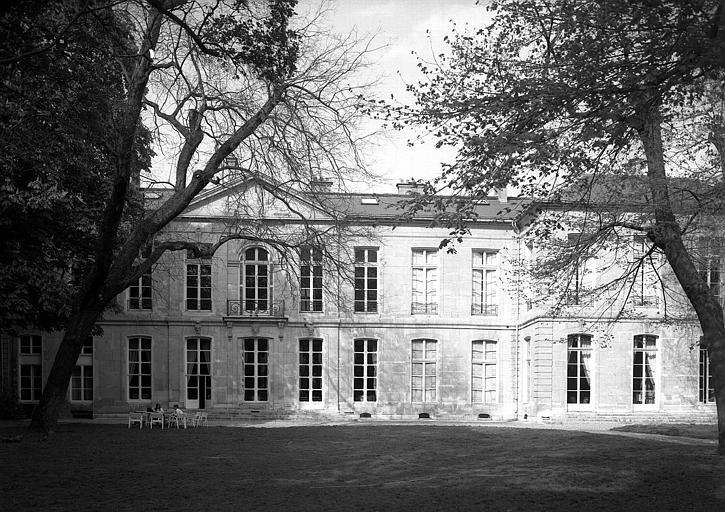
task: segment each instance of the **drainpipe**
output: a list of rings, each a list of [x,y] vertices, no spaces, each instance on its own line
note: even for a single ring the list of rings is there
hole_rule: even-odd
[[[515,359],[516,359],[514,367],[516,387],[515,400],[515,415],[518,420],[521,387],[519,380],[520,380],[520,341],[519,337],[520,331],[520,294],[521,290],[520,283],[520,271],[518,271],[516,275],[516,305],[515,328]],[[512,220],[513,229],[516,237],[517,249],[517,264],[520,265],[521,259],[521,240],[516,228],[516,223]]]

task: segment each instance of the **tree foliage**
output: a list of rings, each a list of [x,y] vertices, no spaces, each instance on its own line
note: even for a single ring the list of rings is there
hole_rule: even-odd
[[[150,270],[167,252],[188,251],[198,257],[212,255],[222,244],[235,239],[266,240],[274,246],[320,245],[340,239],[340,230],[319,229],[299,211],[300,237],[270,230],[240,217],[214,240],[196,241],[166,229],[206,188],[233,186],[243,181],[259,179],[277,185],[276,196],[285,202],[290,186],[307,190],[309,202],[338,220],[339,216],[324,198],[312,192],[316,178],[346,177],[365,173],[357,148],[365,141],[356,135],[360,82],[354,74],[363,65],[370,45],[351,36],[336,36],[319,27],[324,7],[304,19],[296,15],[296,0],[148,0],[105,3],[89,0],[69,4],[67,14],[48,26],[46,32],[27,42],[22,32],[0,58],[3,72],[31,69],[35,58],[51,59],[55,51],[66,61],[93,64],[72,80],[55,83],[58,96],[68,99],[68,112],[76,107],[75,97],[92,99],[95,92],[111,92],[90,111],[80,112],[73,120],[84,137],[69,142],[94,143],[80,149],[98,160],[77,162],[83,172],[67,172],[91,195],[76,194],[89,216],[73,215],[89,250],[77,286],[67,289],[67,319],[62,340],[33,418],[33,427],[52,431],[66,396],[67,384],[83,343],[116,296]],[[157,198],[139,198],[138,182],[166,187]],[[158,155],[152,170],[146,168],[144,145],[151,136]],[[34,3],[19,3],[14,10],[16,19],[34,19]],[[56,153],[71,151],[77,147],[59,140]],[[50,4],[49,18],[66,7]],[[49,153],[42,147],[38,159],[50,161]],[[58,172],[51,167],[47,180],[58,180]],[[100,33],[84,32],[86,24],[99,28]],[[27,127],[28,137],[35,137],[36,129]],[[47,237],[37,234],[39,245]],[[63,162],[76,156],[74,151]]]
[[[8,61],[0,70],[2,74],[2,102],[0,106],[0,164],[3,169],[0,203],[0,327],[4,330],[31,325],[43,329],[60,329],[70,314],[70,303],[82,277],[92,264],[97,225],[109,189],[108,182],[114,171],[113,145],[117,132],[115,125],[124,97],[124,77],[114,63],[113,40],[129,36],[111,11],[99,11],[93,16],[79,17],[79,9],[90,7],[62,2],[13,2],[0,17],[0,30],[4,36],[0,45],[0,61]],[[141,128],[137,136],[133,166],[135,173],[148,168],[150,161],[149,134]],[[32,52],[54,40],[54,44],[43,51]],[[17,53],[27,53],[22,61],[12,59]],[[132,208],[127,215],[139,212]]]
[[[566,226],[556,214],[539,216],[539,223],[530,230],[540,244],[550,240],[557,254],[547,267],[550,277],[571,274],[587,256],[631,245],[631,232],[642,234],[649,245],[631,265],[620,265],[612,282],[624,285],[625,295],[646,268],[657,271],[652,258],[664,260],[697,315],[703,334],[702,345],[709,349],[718,402],[721,453],[725,451],[725,330],[722,307],[697,268],[697,255],[686,242],[698,230],[710,236],[723,213],[723,83],[725,60],[725,2],[714,0],[627,1],[623,0],[513,0],[487,3],[486,26],[461,30],[455,27],[447,39],[450,51],[420,65],[426,79],[410,88],[416,99],[414,107],[394,106],[386,113],[396,124],[414,123],[425,125],[440,144],[457,148],[457,160],[426,188],[430,192],[449,190],[454,214],[446,216],[453,237],[463,235],[472,210],[460,204],[486,196],[491,189],[510,187],[531,198],[533,211],[577,210]],[[577,240],[562,240],[564,229],[581,233]],[[431,201],[423,195],[411,208],[422,208]]]

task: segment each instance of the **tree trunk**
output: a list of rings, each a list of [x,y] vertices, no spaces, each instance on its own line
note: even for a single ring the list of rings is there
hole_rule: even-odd
[[[70,379],[85,340],[92,335],[93,328],[104,307],[95,306],[95,307],[81,311],[74,317],[74,321],[67,327],[45,384],[41,398],[33,412],[30,429],[49,433],[54,430],[65,403]]]
[[[725,456],[725,323],[721,306],[700,275],[682,239],[681,231],[670,203],[664,159],[661,130],[661,119],[658,107],[648,107],[641,112],[641,123],[638,129],[647,159],[648,184],[653,198],[655,218],[655,227],[649,233],[650,238],[656,246],[663,250],[668,262],[689,300],[696,312],[703,335],[702,344],[708,351],[716,400],[718,424],[718,453]]]

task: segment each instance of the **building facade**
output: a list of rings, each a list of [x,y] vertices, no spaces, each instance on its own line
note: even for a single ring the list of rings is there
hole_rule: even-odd
[[[521,237],[523,201],[501,195],[480,203],[469,233],[451,252],[439,244],[450,232],[424,213],[402,221],[393,205],[405,197],[402,186],[398,195],[328,194],[352,225],[365,226],[371,236],[350,235],[342,244],[349,254],[347,273],[327,266],[319,249],[300,247],[294,258],[281,258],[276,248],[266,243],[235,240],[225,243],[212,259],[195,259],[191,253],[170,253],[118,299],[118,306],[103,317],[101,335],[87,340],[69,385],[69,411],[75,414],[116,415],[157,404],[209,411],[215,417],[281,418],[303,414],[356,418],[365,413],[377,418],[406,419],[424,414],[443,419],[602,418],[715,418],[715,406],[706,357],[695,346],[700,334],[695,324],[666,325],[656,304],[643,303],[639,317],[616,321],[603,330],[588,315],[552,317],[546,310],[529,306],[512,269],[527,256]],[[259,201],[252,220],[285,226],[297,222],[288,209],[270,197],[262,183],[242,183],[233,191],[221,188],[204,193],[168,230],[191,240],[213,242],[227,230],[232,201]],[[28,330],[13,337],[3,335],[0,350],[3,389],[28,407],[37,402],[61,335]],[[330,219],[304,202],[302,195],[286,202],[305,217],[323,225]]]

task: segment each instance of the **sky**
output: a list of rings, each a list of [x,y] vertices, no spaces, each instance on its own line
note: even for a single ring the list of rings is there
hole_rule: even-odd
[[[389,99],[391,94],[402,100],[407,100],[411,97],[405,92],[405,83],[416,83],[422,76],[417,69],[413,51],[425,58],[445,51],[444,36],[450,33],[453,20],[460,27],[467,23],[476,27],[483,26],[485,9],[476,5],[476,0],[331,0],[332,10],[328,19],[332,29],[337,32],[347,33],[354,29],[360,34],[375,34],[375,40],[381,45],[387,45],[374,59],[370,70],[381,78],[372,94],[381,98]],[[425,138],[410,148],[406,141],[416,139],[417,133],[410,131],[400,132],[392,131],[379,138],[377,147],[367,155],[366,161],[374,173],[381,175],[383,182],[369,185],[375,192],[396,192],[395,184],[413,178],[431,179],[439,173],[442,161],[452,161],[454,155],[451,149],[436,149],[431,138]],[[319,0],[301,0],[297,11],[301,12],[311,4],[319,5]]]

